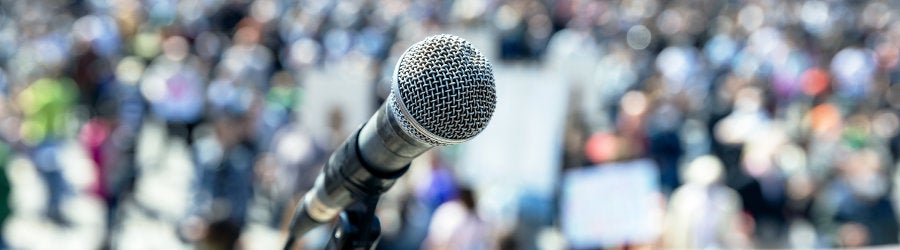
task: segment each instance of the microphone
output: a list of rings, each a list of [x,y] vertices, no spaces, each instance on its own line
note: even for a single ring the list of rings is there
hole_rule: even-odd
[[[317,226],[331,221],[342,211],[356,201],[376,199],[393,185],[397,179],[405,173],[413,159],[434,147],[457,144],[470,140],[484,129],[492,117],[496,103],[495,85],[491,64],[482,54],[467,41],[456,36],[443,34],[429,37],[413,45],[404,52],[394,69],[389,97],[369,120],[345,140],[330,157],[312,189],[305,194],[292,218],[288,245],[292,244],[294,237],[298,237]]]

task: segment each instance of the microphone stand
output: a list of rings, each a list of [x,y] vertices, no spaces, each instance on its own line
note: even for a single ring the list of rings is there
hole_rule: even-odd
[[[325,249],[330,250],[370,250],[375,249],[380,239],[381,233],[380,219],[375,215],[378,199],[369,197],[355,202],[339,214],[338,220]],[[290,235],[283,249],[290,250],[293,246],[296,240],[296,236]]]
[[[370,250],[375,248],[380,240],[381,232],[380,219],[375,215],[375,211],[378,200],[377,198],[371,198],[356,202],[339,214],[339,219],[330,239],[326,249],[331,250],[344,250],[348,249],[359,250]]]
[[[368,197],[353,203],[340,213],[337,222],[325,249],[330,250],[370,250],[375,249],[380,239],[381,233],[381,228],[380,221],[375,214],[378,198]],[[293,246],[296,240],[296,236],[290,235],[284,246],[283,250],[290,250]]]

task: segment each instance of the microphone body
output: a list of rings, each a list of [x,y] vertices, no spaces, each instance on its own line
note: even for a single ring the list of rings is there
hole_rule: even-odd
[[[482,131],[492,117],[496,102],[495,86],[491,66],[485,57],[467,41],[453,35],[440,35],[430,37],[412,46],[401,56],[394,69],[390,96],[371,118],[344,141],[330,157],[312,189],[306,193],[296,209],[290,225],[289,246],[294,238],[302,235],[318,225],[329,222],[350,205],[360,201],[375,201],[395,183],[407,170],[411,161],[433,147],[456,144],[469,140]]]
[[[312,190],[307,192],[294,214],[290,229],[290,235],[297,236],[304,234],[316,226],[328,222],[344,209],[355,201],[371,197],[377,197],[387,191],[408,168],[411,161],[434,146],[419,142],[400,131],[396,119],[386,112],[389,104],[385,103],[366,123],[347,138],[329,158],[323,170],[323,174],[318,177]]]

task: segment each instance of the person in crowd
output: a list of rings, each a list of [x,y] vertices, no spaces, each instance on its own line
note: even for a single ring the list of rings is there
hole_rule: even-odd
[[[47,217],[60,225],[68,225],[69,221],[63,213],[62,206],[72,191],[68,181],[63,175],[63,160],[59,156],[59,152],[66,137],[66,128],[69,120],[68,116],[77,97],[73,80],[64,77],[54,78],[39,78],[18,94],[17,103],[24,116],[20,131],[24,143],[28,146],[37,171],[45,182],[49,193],[45,212]]]
[[[246,114],[227,114],[219,114],[215,119],[210,137],[203,139],[203,143],[198,143],[195,158],[197,162],[197,197],[193,204],[196,217],[204,221],[203,225],[207,225],[204,237],[199,240],[201,245],[216,249],[233,249],[239,246],[238,237],[241,231],[248,222],[248,212],[254,191],[255,172],[254,168],[258,153],[254,145],[249,141],[250,127],[250,121],[246,119]]]
[[[495,244],[492,239],[494,238],[489,224],[484,221],[478,214],[476,210],[476,198],[472,190],[465,188],[460,188],[458,198],[443,204],[435,211],[428,229],[428,233],[423,246],[426,249],[494,249]]]
[[[673,249],[735,248],[742,248],[750,246],[749,236],[744,225],[744,216],[740,197],[736,191],[723,184],[724,171],[721,161],[714,156],[706,155],[692,160],[685,168],[682,177],[685,184],[675,190],[670,199],[662,240],[664,248]]]

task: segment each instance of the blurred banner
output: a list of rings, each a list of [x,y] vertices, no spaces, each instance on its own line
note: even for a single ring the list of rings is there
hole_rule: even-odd
[[[662,225],[662,206],[659,190],[657,165],[651,160],[642,159],[628,162],[602,164],[569,171],[564,174],[561,213],[562,231],[571,248],[580,249],[652,243],[660,236]]]

